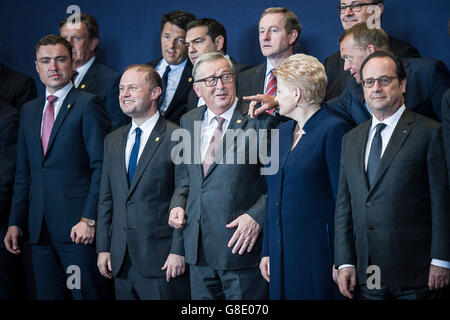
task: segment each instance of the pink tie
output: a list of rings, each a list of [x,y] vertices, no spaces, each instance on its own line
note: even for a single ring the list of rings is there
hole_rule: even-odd
[[[277,80],[274,74],[273,73],[273,68],[270,72],[270,74],[269,81],[265,90],[265,95],[268,95],[275,96],[277,91]],[[266,112],[269,112],[271,114],[273,114],[274,110],[275,109],[271,109]]]
[[[47,97],[48,103],[45,112],[44,112],[42,128],[42,136],[41,138],[42,142],[43,154],[45,155],[47,150],[48,144],[54,122],[54,103],[59,98],[56,96],[51,95]]]
[[[217,120],[218,124],[213,133],[203,161],[203,173],[204,177],[205,177],[211,164],[213,163],[215,156],[216,149],[218,145],[222,138],[223,128],[223,124],[225,120],[225,119],[219,116],[216,116],[215,119]]]

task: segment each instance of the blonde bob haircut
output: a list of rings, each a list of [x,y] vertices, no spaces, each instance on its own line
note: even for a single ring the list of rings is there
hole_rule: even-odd
[[[295,54],[285,59],[281,65],[276,69],[274,73],[277,78],[282,80],[287,83],[292,87],[296,88],[300,88],[304,101],[309,104],[322,104],[326,94],[327,78],[324,66],[315,57],[303,54]]]

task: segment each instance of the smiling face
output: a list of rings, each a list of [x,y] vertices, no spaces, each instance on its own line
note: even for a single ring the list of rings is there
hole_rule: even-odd
[[[381,86],[379,81],[375,81],[374,87],[370,88],[363,87],[365,100],[378,120],[382,120],[396,112],[404,103],[404,95],[406,88],[406,79],[401,80],[396,78],[387,86]],[[387,57],[377,57],[369,60],[365,65],[362,71],[363,75],[363,79],[377,79],[384,76],[391,77],[396,77],[396,65],[393,60]]]
[[[202,81],[194,83],[194,89],[199,97],[203,98],[208,108],[218,116],[228,110],[233,104],[236,97],[235,79],[233,75],[233,80],[229,83],[224,84],[220,78],[215,86],[209,87]],[[203,79],[209,77],[219,76],[231,73],[232,71],[228,63],[224,58],[202,62],[198,69],[198,79]]]
[[[369,5],[360,7],[360,11],[354,11],[348,8],[344,11],[340,13],[340,20],[345,31],[354,25],[362,22],[366,23],[373,14],[378,11],[372,9]],[[340,3],[341,6],[350,6],[351,4],[355,4],[359,3],[364,4],[369,4],[373,2],[370,0],[362,0],[358,1],[352,0],[341,0]],[[375,5],[379,8],[379,13],[381,14],[383,10],[383,5],[384,4],[380,3]]]
[[[47,90],[52,94],[67,85],[71,79],[73,71],[71,55],[68,49],[62,43],[58,43],[54,45],[41,45],[36,53],[36,62],[35,60],[36,69],[43,84],[45,85]]]
[[[185,40],[186,32],[174,24],[167,22],[164,26],[162,31],[161,38],[161,45],[163,58],[171,65],[177,65],[181,63],[186,59],[187,55],[187,49],[185,45]]]

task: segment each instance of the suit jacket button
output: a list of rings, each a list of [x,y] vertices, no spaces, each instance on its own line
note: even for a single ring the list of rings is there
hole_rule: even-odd
[[[205,189],[203,188],[201,188],[201,192],[204,193],[205,191]]]
[[[371,202],[367,202],[366,205],[368,207],[372,207],[373,205],[373,203]]]

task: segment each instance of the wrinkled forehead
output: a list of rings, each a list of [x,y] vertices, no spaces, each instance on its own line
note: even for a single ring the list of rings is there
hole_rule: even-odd
[[[210,61],[206,61],[199,65],[198,73],[201,78],[205,78],[206,77],[222,75],[222,74],[232,72],[228,63],[227,60],[221,58],[214,60]]]

